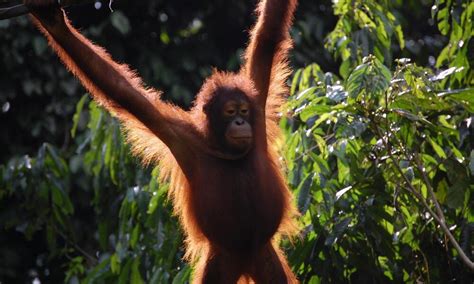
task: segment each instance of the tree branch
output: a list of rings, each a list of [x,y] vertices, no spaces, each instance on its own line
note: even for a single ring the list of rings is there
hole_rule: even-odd
[[[439,204],[437,200],[430,182],[428,177],[423,169],[423,167],[419,158],[416,153],[414,156],[416,166],[422,177],[424,182],[426,185],[431,198],[431,200],[435,207],[438,215],[434,212],[426,201],[422,194],[415,189],[412,184],[408,178],[404,173],[399,164],[399,160],[392,154],[392,151],[388,151],[388,154],[397,171],[401,175],[405,182],[407,187],[403,187],[411,193],[415,195],[416,197],[423,205],[436,222],[441,228],[444,233],[448,238],[458,253],[460,257],[462,262],[472,271],[474,271],[474,262],[470,260],[453,235],[449,229],[445,221],[445,217]],[[377,134],[383,142],[386,149],[389,149],[388,142],[389,138],[385,139],[380,130],[380,129],[377,125],[373,125],[374,128]]]

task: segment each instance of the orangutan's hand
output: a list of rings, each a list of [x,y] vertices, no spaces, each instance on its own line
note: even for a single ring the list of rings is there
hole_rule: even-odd
[[[48,29],[53,29],[59,26],[64,25],[65,21],[63,12],[60,6],[60,2],[57,0],[24,0],[24,4],[28,7],[33,15],[44,27]]]

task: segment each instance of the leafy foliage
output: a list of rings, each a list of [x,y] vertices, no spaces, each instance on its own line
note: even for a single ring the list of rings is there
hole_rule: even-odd
[[[454,58],[448,60],[442,51],[437,62],[444,62],[450,68],[436,72],[411,63],[409,59],[398,59],[393,72],[381,62],[390,58],[373,49],[360,47],[371,55],[361,58],[353,41],[359,32],[372,28],[371,35],[375,46],[380,46],[385,33],[375,24],[364,13],[375,16],[384,5],[364,6],[364,1],[350,1],[356,9],[348,9],[349,1],[339,1],[335,8],[340,18],[335,30],[328,37],[330,49],[349,64],[359,64],[354,68],[341,66],[341,75],[348,80],[343,81],[334,74],[324,73],[318,65],[313,64],[296,72],[292,82],[292,94],[289,105],[294,117],[283,123],[289,135],[285,152],[288,163],[290,182],[294,188],[305,228],[302,241],[290,250],[291,261],[304,282],[312,283],[341,282],[349,281],[359,283],[410,282],[414,280],[445,282],[455,279],[466,282],[472,276],[443,230],[438,227],[444,227],[457,241],[472,233],[470,228],[474,219],[473,173],[470,165],[473,151],[472,136],[472,121],[474,89],[468,75],[472,73],[468,60]],[[472,241],[461,251],[468,256],[472,256]],[[468,16],[471,4],[463,3],[461,14]],[[357,4],[363,5],[364,12],[359,12]],[[333,44],[346,38],[346,44]]]
[[[387,1],[369,1],[363,0],[353,1],[345,0],[335,2],[334,8],[334,12],[339,18],[335,28],[328,36],[326,40],[326,47],[336,55],[340,57],[343,61],[339,69],[340,74],[343,78],[347,78],[349,70],[353,68],[362,58],[370,54],[373,54],[380,60],[391,64],[392,59],[391,52],[392,37],[396,37],[400,44],[401,49],[405,46],[405,42],[400,24],[397,22],[395,17],[388,7]]]
[[[328,13],[332,2],[324,1],[317,7],[312,1],[301,1],[293,35],[296,45],[293,61],[297,66],[317,61],[297,70],[292,78],[287,117],[280,123],[287,137],[282,154],[287,163],[287,176],[301,214],[302,236],[294,243],[284,242],[292,267],[303,283],[462,282],[472,277],[450,235],[464,254],[472,259],[474,236],[474,171],[473,116],[474,110],[472,24],[474,5],[468,1],[435,0],[430,7],[422,1],[342,1],[334,1],[333,13]],[[129,147],[124,144],[118,123],[85,96],[78,100],[79,86],[51,57],[44,39],[22,18],[0,22],[2,61],[5,68],[0,70],[2,117],[5,148],[0,153],[0,230],[0,281],[23,282],[36,278],[53,283],[187,283],[191,268],[182,261],[182,239],[178,223],[167,200],[167,185],[157,183],[159,168],[142,168],[129,153]],[[168,1],[118,2],[119,7],[109,18],[99,14],[86,20],[78,16],[85,8],[71,9],[71,16],[77,24],[87,26],[86,34],[109,48],[114,56],[137,67],[146,81],[160,86],[177,101],[186,105],[212,65],[233,69],[239,64],[236,48],[245,42],[245,33],[236,39],[222,40],[222,36],[249,28],[252,4],[229,3],[192,6],[186,10]],[[247,22],[220,30],[223,20],[228,21],[227,11],[237,20],[247,16]],[[410,20],[425,16],[417,27]],[[417,34],[438,28],[439,34]],[[328,51],[318,49],[327,34],[325,45]],[[231,43],[236,47],[223,46],[222,42]]]
[[[306,229],[302,240],[291,253],[291,260],[306,281],[343,282],[349,279],[356,282],[405,282],[411,279],[451,279],[445,272],[445,267],[449,262],[453,271],[463,271],[463,264],[459,261],[452,263],[451,257],[458,255],[453,249],[447,254],[439,248],[449,245],[424,204],[431,208],[434,198],[440,203],[448,224],[459,224],[452,228],[458,239],[464,227],[473,221],[472,172],[469,168],[472,147],[467,136],[471,119],[469,99],[474,95],[474,89],[453,90],[454,98],[443,94],[440,81],[433,81],[436,75],[407,61],[400,61],[393,74],[374,57],[368,56],[353,70],[344,86],[339,85],[334,75],[314,71],[320,68],[314,64],[296,73],[293,83],[298,85],[290,102],[296,116],[286,122],[288,137],[286,153],[292,185],[297,188],[296,195]],[[302,83],[304,76],[311,76],[309,83]],[[412,268],[422,266],[418,272]],[[429,196],[432,190],[436,196]]]

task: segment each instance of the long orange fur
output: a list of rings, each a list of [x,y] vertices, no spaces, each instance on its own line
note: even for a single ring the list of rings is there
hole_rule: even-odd
[[[278,124],[281,113],[281,107],[288,93],[287,79],[291,71],[288,65],[287,55],[292,45],[288,32],[296,5],[297,0],[262,0],[257,8],[259,19],[250,34],[250,43],[244,56],[246,63],[238,74],[216,72],[207,79],[197,97],[193,108],[187,112],[178,107],[160,100],[160,93],[152,89],[145,89],[139,77],[125,65],[114,62],[104,49],[93,44],[73,28],[65,17],[65,28],[77,42],[90,49],[90,53],[100,57],[107,66],[115,74],[91,75],[76,57],[70,54],[72,48],[65,47],[70,39],[42,21],[35,19],[36,24],[48,39],[49,43],[72,73],[77,76],[96,101],[110,112],[122,122],[127,140],[131,145],[133,154],[141,157],[144,164],[159,164],[161,181],[170,181],[169,197],[173,203],[175,213],[182,223],[186,237],[186,259],[192,263],[197,263],[197,271],[194,277],[196,282],[202,281],[204,268],[209,260],[201,256],[212,256],[214,248],[198,224],[192,206],[192,181],[187,176],[169,148],[139,114],[130,112],[127,107],[110,96],[107,88],[99,86],[100,80],[112,80],[104,76],[112,76],[118,83],[120,88],[137,90],[159,113],[162,120],[166,123],[182,129],[181,135],[194,135],[200,139],[189,137],[189,140],[196,142],[198,148],[207,149],[206,141],[207,119],[202,109],[212,98],[217,89],[224,87],[241,89],[254,104],[260,104],[262,90],[268,94],[264,97],[265,133],[255,133],[259,136],[265,135],[266,145],[262,148],[267,153],[257,153],[268,160],[267,164],[276,175],[276,181],[267,180],[282,185],[283,210],[278,229],[271,240],[285,272],[288,276],[288,282],[297,282],[277,244],[281,236],[294,236],[299,229],[294,219],[298,214],[292,202],[291,194],[286,185],[281,170],[282,164],[279,158],[277,141],[281,141],[281,134]],[[259,50],[259,42],[277,42],[272,50]],[[242,275],[240,282],[251,282],[249,275]],[[272,14],[282,14],[282,18],[274,18]]]

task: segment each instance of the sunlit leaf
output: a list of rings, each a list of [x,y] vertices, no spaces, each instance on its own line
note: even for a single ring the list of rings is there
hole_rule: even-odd
[[[349,186],[347,187],[346,187],[340,190],[336,193],[336,197],[335,199],[337,200],[348,191],[353,188],[351,187],[353,186]]]
[[[117,255],[115,254],[113,254],[110,259],[110,261],[111,271],[116,274],[119,273],[120,273],[120,261]]]
[[[143,284],[144,282],[139,269],[140,265],[140,261],[137,257],[133,262],[131,268],[130,284]]]
[[[71,129],[71,137],[74,138],[76,134],[77,128],[79,123],[79,119],[82,112],[83,107],[88,97],[89,96],[86,95],[82,96],[78,103],[76,105],[76,110],[73,116],[73,125]]]
[[[442,147],[437,144],[432,138],[428,139],[433,149],[440,158],[446,159],[447,157]]]

